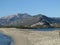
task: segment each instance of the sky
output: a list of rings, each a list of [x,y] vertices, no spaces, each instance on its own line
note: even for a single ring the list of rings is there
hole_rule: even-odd
[[[0,0],[0,17],[1,17],[14,14],[21,13],[27,13],[31,15],[41,14],[51,17],[60,17],[60,0]]]

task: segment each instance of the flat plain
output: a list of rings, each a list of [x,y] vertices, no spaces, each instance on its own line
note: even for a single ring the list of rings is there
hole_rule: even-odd
[[[49,31],[31,31],[34,29],[22,29],[10,28],[0,28],[0,32],[5,34],[6,35],[11,36],[11,37],[13,40],[13,45],[60,45],[60,31],[59,30]]]

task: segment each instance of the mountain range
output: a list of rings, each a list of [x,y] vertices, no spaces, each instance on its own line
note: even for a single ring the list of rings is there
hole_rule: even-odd
[[[3,17],[0,18],[0,26],[11,26],[9,25],[18,26],[22,26],[20,25],[27,26],[31,26],[42,25],[45,26],[43,25],[54,26],[59,26],[60,24],[60,18],[55,18],[44,16],[46,15],[39,14],[32,16],[29,14],[25,13],[21,14],[23,13],[20,13],[16,14]]]

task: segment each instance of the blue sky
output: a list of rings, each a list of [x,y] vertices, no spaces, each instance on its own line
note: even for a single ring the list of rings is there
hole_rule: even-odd
[[[6,16],[11,14],[22,13],[27,13],[33,15],[39,14],[43,14],[50,17],[60,17],[60,0],[0,0],[0,17]]]

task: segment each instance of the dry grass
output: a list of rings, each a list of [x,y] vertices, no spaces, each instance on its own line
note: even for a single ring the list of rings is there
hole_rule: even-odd
[[[9,28],[0,28],[0,32],[1,32],[12,37],[14,41],[14,45],[60,45],[60,38],[59,34],[60,36],[60,31],[55,31],[57,30],[53,31],[30,31],[32,30],[28,31],[30,29],[21,29]],[[25,30],[26,30],[26,31],[25,32]]]

